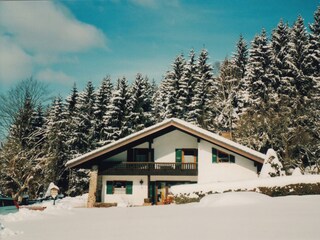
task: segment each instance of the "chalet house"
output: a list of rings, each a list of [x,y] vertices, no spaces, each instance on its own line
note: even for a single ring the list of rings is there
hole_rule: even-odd
[[[257,174],[260,170],[266,155],[234,142],[219,135],[215,134],[182,120],[172,118],[125,137],[67,162],[66,166],[70,168],[84,168],[91,169],[88,206],[92,206],[95,201],[107,203],[124,203],[132,205],[142,205],[146,198],[154,204],[160,204],[166,201],[171,186],[180,184],[193,183],[202,183],[218,181],[231,181],[257,178]]]

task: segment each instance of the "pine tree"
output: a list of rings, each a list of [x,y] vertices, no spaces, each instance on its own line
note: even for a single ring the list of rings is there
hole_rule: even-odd
[[[236,118],[237,118],[236,113],[236,107],[234,106],[234,102],[236,91],[235,91],[238,83],[238,79],[236,78],[237,72],[235,67],[229,59],[225,59],[221,65],[219,77],[217,77],[218,87],[218,94],[216,97],[216,105],[218,110],[218,114],[215,119],[216,131],[219,132],[228,132],[232,133],[235,125],[234,123]]]
[[[248,60],[248,52],[247,45],[241,34],[236,46],[236,50],[231,60],[226,59],[222,64],[220,68],[220,74],[217,79],[219,84],[219,88],[216,103],[218,107],[219,114],[215,120],[216,124],[216,129],[219,131],[225,131],[230,133],[232,138],[232,133],[236,127],[236,123],[239,117],[245,109],[247,100],[246,98],[247,94],[247,90],[244,84],[243,79],[244,78]]]
[[[274,108],[277,103],[278,98],[275,89],[275,84],[276,78],[273,72],[272,50],[267,38],[266,33],[264,29],[260,35],[256,35],[251,45],[250,53],[245,77],[244,81],[248,91],[250,101],[245,113],[241,115],[241,116],[236,133],[236,139],[246,145],[258,150],[264,152],[268,149],[273,147],[272,139],[273,133],[273,129],[270,128],[277,119],[272,117],[275,115]]]
[[[212,124],[215,117],[217,113],[217,110],[215,106],[213,98],[217,92],[218,88],[216,83],[214,80],[212,71],[213,69],[212,65],[208,63],[208,59],[209,59],[207,50],[203,49],[200,54],[198,58],[197,65],[195,92],[193,99],[192,98],[191,110],[188,114],[187,119],[193,123],[204,128],[209,129]]]
[[[96,99],[96,103],[94,109],[95,118],[94,131],[95,135],[94,138],[97,143],[97,146],[101,146],[104,142],[105,138],[103,129],[105,128],[103,118],[107,111],[107,108],[110,103],[112,95],[113,87],[110,77],[105,77],[107,78],[104,78],[99,89],[98,90]]]
[[[94,112],[96,101],[96,96],[94,88],[92,82],[89,81],[86,86],[83,92],[79,93],[79,99],[77,107],[78,113],[79,123],[77,132],[79,133],[79,140],[80,140],[77,144],[79,153],[85,153],[91,150],[95,149],[96,145],[94,127],[95,121],[95,117]]]
[[[106,137],[106,143],[117,140],[123,137],[128,135],[128,125],[127,127],[128,111],[129,89],[127,81],[125,77],[121,78],[123,79],[118,79],[116,88],[111,99],[111,101],[107,108],[107,111],[104,117],[104,125],[105,123],[104,133]]]
[[[309,25],[310,31],[311,31],[309,39],[310,45],[309,49],[309,53],[310,59],[307,60],[310,61],[311,65],[310,67],[311,75],[315,76],[315,77],[320,75],[320,6],[318,6],[318,7],[314,14],[314,21],[313,23]],[[319,78],[318,81],[320,81]]]
[[[70,95],[66,98],[64,110],[62,114],[66,120],[66,124],[64,130],[66,138],[66,147],[64,150],[67,159],[70,160],[80,155],[80,151],[79,147],[81,143],[81,139],[82,135],[79,131],[80,120],[79,103],[79,96],[76,84],[74,84]],[[86,192],[88,188],[89,177],[88,174],[88,170],[82,169],[66,169],[65,174],[68,174],[68,189],[65,193],[71,196],[74,196],[82,194]]]
[[[294,24],[292,28],[292,34],[290,44],[289,56],[288,62],[297,92],[298,96],[297,96],[299,101],[303,104],[303,99],[298,97],[301,96],[307,96],[309,92],[312,87],[312,79],[309,78],[308,75],[310,72],[312,67],[308,60],[310,59],[309,54],[309,42],[307,32],[304,23],[303,19],[300,15]]]
[[[70,95],[66,98],[65,109],[64,107],[65,111],[63,114],[65,116],[66,120],[66,125],[65,129],[67,137],[68,153],[70,159],[74,158],[80,154],[79,148],[79,144],[81,141],[81,134],[79,131],[80,118],[80,114],[77,107],[79,104],[79,96],[76,84],[74,84]]]
[[[189,54],[189,59],[185,66],[185,68],[183,76],[183,81],[186,82],[187,89],[187,93],[185,99],[185,113],[183,117],[184,120],[185,118],[188,122],[189,121],[188,117],[188,113],[192,110],[191,104],[192,106],[192,99],[194,98],[195,92],[197,72],[196,55],[193,49],[192,49]]]
[[[291,74],[290,65],[290,48],[291,30],[287,24],[285,24],[281,19],[279,23],[276,28],[273,30],[271,42],[272,48],[272,56],[273,66],[272,64],[273,69],[272,70],[275,76],[274,88],[275,88],[277,93],[279,97],[279,101],[282,105],[281,107],[290,105],[292,99],[296,94],[296,90],[293,84],[294,80]],[[282,109],[278,111],[290,111],[290,109],[286,109],[282,108]]]
[[[66,170],[65,163],[69,160],[67,140],[66,129],[66,120],[64,114],[64,108],[61,96],[54,99],[54,100],[47,116],[45,126],[46,126],[45,133],[45,138],[47,154],[47,160],[48,158],[47,166],[46,179],[48,183],[53,182],[61,188],[62,193],[68,189],[68,171]]]
[[[246,72],[246,68],[248,61],[248,52],[247,45],[242,35],[240,35],[240,37],[237,43],[236,47],[236,51],[233,55],[232,62],[234,66],[235,70],[235,74],[238,80],[244,78]]]
[[[184,82],[183,74],[185,70],[185,61],[184,56],[181,54],[177,56],[172,65],[172,71],[167,72],[165,79],[168,89],[166,97],[166,107],[165,118],[170,118],[174,117],[179,118],[184,118],[185,112],[186,101],[186,97],[188,92],[187,89],[187,84],[185,80]]]
[[[274,87],[275,77],[272,71],[272,54],[265,30],[263,30],[261,35],[256,35],[252,43],[248,64],[246,76],[250,84],[249,92],[251,101],[251,103],[256,110],[261,109],[262,105],[270,104],[272,100],[276,99],[275,94]]]
[[[152,89],[147,77],[143,79],[142,74],[138,73],[129,93],[130,94],[129,105],[129,112],[127,121],[129,130],[128,128],[129,133],[132,133],[150,126],[153,124],[152,117]]]
[[[167,99],[167,95],[169,95],[169,85],[167,80],[165,78],[160,84],[153,96],[153,113],[155,121],[156,122],[160,122],[164,120],[166,116]]]

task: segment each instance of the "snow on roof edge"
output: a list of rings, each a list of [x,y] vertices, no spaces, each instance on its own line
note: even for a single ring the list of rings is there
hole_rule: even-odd
[[[84,154],[76,158],[69,160],[65,165],[68,167],[78,162],[82,164],[81,160],[85,159],[90,156],[103,151],[118,144],[140,135],[144,133],[160,127],[169,123],[172,122],[182,125],[195,131],[199,133],[203,134],[220,142],[223,142],[237,149],[262,159],[264,159],[266,155],[257,151],[240,144],[216,134],[185,121],[177,118],[170,118],[151,126],[129,135],[116,141],[110,143],[106,145],[94,150]]]

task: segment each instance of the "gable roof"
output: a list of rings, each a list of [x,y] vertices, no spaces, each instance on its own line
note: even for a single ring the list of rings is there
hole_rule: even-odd
[[[167,119],[159,123],[139,131],[128,136],[111,143],[92,151],[78,157],[67,162],[66,166],[71,168],[87,162],[117,149],[140,139],[144,138],[148,136],[156,133],[167,128],[172,127],[190,134],[226,149],[248,158],[259,163],[263,163],[266,155],[254,150],[244,146],[231,140],[225,138],[219,135],[206,130],[185,121],[174,118],[170,118],[172,119]]]

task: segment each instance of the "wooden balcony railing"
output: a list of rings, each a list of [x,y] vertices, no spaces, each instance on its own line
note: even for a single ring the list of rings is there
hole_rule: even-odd
[[[109,162],[104,165],[101,174],[112,175],[186,175],[195,176],[198,174],[197,163],[172,163],[140,162]]]

